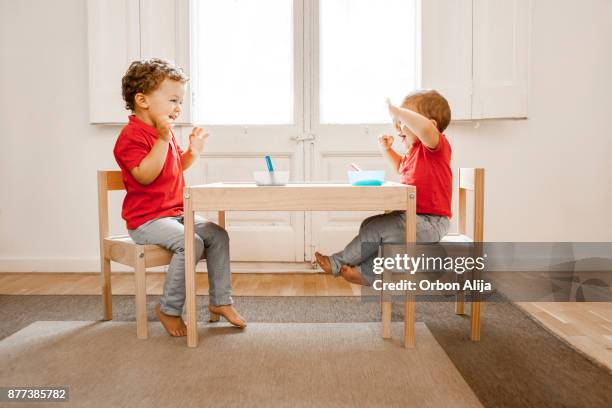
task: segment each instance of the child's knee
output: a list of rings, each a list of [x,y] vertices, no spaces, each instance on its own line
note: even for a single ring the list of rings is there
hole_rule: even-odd
[[[229,244],[229,236],[227,230],[220,226],[216,224],[212,224],[212,238],[214,242],[222,245],[226,245]]]
[[[195,238],[195,258],[200,260],[204,252],[204,246],[205,248],[204,242],[196,233]]]
[[[175,256],[179,256],[184,257],[185,251],[185,246],[184,237],[179,237],[181,238],[174,239],[166,248],[174,253]],[[194,253],[195,259],[199,259],[203,256],[204,250],[204,242],[199,236],[195,235],[194,240]]]
[[[200,227],[196,229],[196,234],[202,238],[205,242],[207,246],[217,243],[225,244],[229,243],[229,236],[226,230],[222,227],[212,222],[207,222],[207,223],[200,225]]]

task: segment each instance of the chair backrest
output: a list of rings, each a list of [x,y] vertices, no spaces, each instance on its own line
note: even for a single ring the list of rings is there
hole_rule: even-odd
[[[474,242],[483,242],[484,226],[484,168],[459,168],[459,185],[458,208],[459,215],[458,218],[458,224],[459,234],[467,235],[466,220],[466,203],[467,191],[472,191],[474,198],[473,225],[472,238]]]
[[[107,237],[109,233],[108,212],[108,191],[125,190],[125,186],[123,182],[121,171],[117,170],[111,171],[98,170],[97,174],[98,186],[98,199],[100,243],[102,246],[103,239]]]

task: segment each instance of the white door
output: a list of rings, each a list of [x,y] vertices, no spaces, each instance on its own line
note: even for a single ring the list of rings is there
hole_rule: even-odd
[[[309,125],[315,139],[309,142],[306,150],[307,178],[314,181],[346,182],[351,163],[356,163],[361,169],[386,171],[386,179],[398,181],[399,177],[382,156],[378,148],[377,137],[382,133],[396,134],[384,104],[387,96],[397,103],[416,86],[418,81],[417,44],[418,19],[417,0],[389,0],[374,3],[366,0],[320,0],[313,3],[312,45],[313,53],[312,98],[310,102],[313,107]],[[362,219],[375,213],[357,212],[319,212],[306,215],[309,246],[306,251],[309,261],[315,249],[328,254],[342,249],[357,232]],[[397,139],[394,148],[401,149]]]
[[[303,67],[301,63],[303,50],[303,0],[236,0],[230,1],[200,0],[192,3],[192,79],[194,120],[210,132],[203,159],[197,162],[198,168],[190,171],[189,183],[233,182],[253,182],[253,171],[266,169],[264,155],[271,155],[276,170],[289,170],[291,181],[299,182],[304,180],[303,146],[300,140],[303,134]],[[304,261],[304,212],[227,212],[226,225],[231,237],[231,255],[233,261]],[[216,219],[216,213],[204,214],[211,219]]]

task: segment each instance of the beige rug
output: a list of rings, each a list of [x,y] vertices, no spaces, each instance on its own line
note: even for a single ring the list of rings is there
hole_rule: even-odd
[[[253,323],[243,331],[221,325],[208,325],[200,328],[200,343],[197,349],[187,349],[185,339],[169,338],[159,323],[150,323],[150,339],[136,340],[134,322],[37,321],[0,342],[0,383],[4,386],[70,386],[70,403],[46,404],[53,407],[71,406],[78,407],[340,407],[348,406],[431,407],[481,407],[480,403],[425,325],[417,322],[417,349],[407,350],[400,346],[402,324],[394,324],[394,341],[385,341],[380,336],[380,323]],[[29,404],[9,404],[24,407]]]

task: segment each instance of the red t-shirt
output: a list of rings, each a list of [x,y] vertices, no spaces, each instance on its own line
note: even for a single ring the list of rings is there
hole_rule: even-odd
[[[401,161],[399,170],[401,175],[401,183],[416,186],[416,212],[420,214],[431,214],[451,217],[452,177],[450,162],[452,150],[450,145],[444,134],[441,133],[437,149],[431,149],[422,144],[417,138]]]
[[[128,229],[134,229],[146,222],[153,219],[165,216],[176,216],[183,213],[183,190],[185,185],[180,157],[182,152],[173,135],[169,144],[165,162],[163,167],[157,178],[149,185],[140,184],[131,174],[130,170],[139,165],[142,160],[151,150],[158,137],[157,130],[131,114],[128,124],[122,129],[114,148],[114,156],[122,171],[123,179],[127,193],[123,202],[122,216],[126,221]]]

